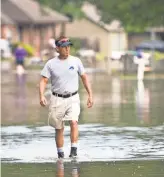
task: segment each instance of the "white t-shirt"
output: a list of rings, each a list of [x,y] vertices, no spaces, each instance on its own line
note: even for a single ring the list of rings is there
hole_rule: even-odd
[[[42,71],[41,70],[41,75],[51,80],[52,89],[51,90],[56,93],[61,94],[74,93],[72,92],[78,91],[79,85],[79,80],[78,76],[81,75],[83,75],[85,72],[84,66],[79,58],[73,56],[69,56],[67,59],[63,60],[62,60],[57,57],[54,58],[48,61],[45,65]]]

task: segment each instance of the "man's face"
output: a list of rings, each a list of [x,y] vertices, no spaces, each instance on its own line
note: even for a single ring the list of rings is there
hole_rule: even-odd
[[[67,57],[70,55],[70,46],[67,46],[63,47],[58,47],[57,49],[58,53],[62,56]]]

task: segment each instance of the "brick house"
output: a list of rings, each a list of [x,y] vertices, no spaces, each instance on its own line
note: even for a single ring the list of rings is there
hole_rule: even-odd
[[[24,43],[30,44],[35,47],[38,53],[44,48],[47,44],[48,39],[53,36],[56,38],[60,35],[65,35],[65,26],[69,21],[69,19],[65,16],[49,8],[41,6],[40,5],[39,3],[33,0],[2,0],[1,3],[1,38],[7,38],[13,42],[17,42],[20,41]]]

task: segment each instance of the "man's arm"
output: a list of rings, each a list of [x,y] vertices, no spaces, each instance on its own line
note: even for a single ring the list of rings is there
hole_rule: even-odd
[[[43,107],[44,106],[47,104],[47,101],[44,95],[44,93],[46,86],[48,82],[48,78],[42,76],[40,82],[39,87],[39,91],[40,103]]]
[[[92,107],[93,103],[93,96],[91,86],[89,82],[88,78],[86,74],[82,74],[84,75],[81,75],[81,78],[84,86],[87,92],[89,97],[88,98],[87,104],[88,108]]]
[[[90,84],[88,80],[88,78],[86,74],[82,74],[84,75],[81,75],[81,78],[84,86],[88,94],[88,95],[92,97],[92,92]]]

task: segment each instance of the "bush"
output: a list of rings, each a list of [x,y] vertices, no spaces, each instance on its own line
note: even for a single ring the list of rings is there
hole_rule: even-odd
[[[17,42],[19,43],[13,43],[12,46],[12,50],[13,54],[16,48],[17,48],[20,43],[26,51],[28,56],[30,56],[28,57],[34,56],[35,52],[35,51],[34,47],[28,44],[21,43]]]
[[[163,60],[164,58],[164,53],[156,51],[154,53],[154,57],[156,61]]]
[[[35,52],[34,46],[33,48],[31,45],[27,44],[23,44],[23,47],[26,51],[29,57],[30,56],[34,56]]]
[[[80,50],[81,46],[81,39],[75,38],[70,38],[70,39],[73,44],[73,46],[71,48],[71,53],[72,55],[76,55],[78,50]]]

